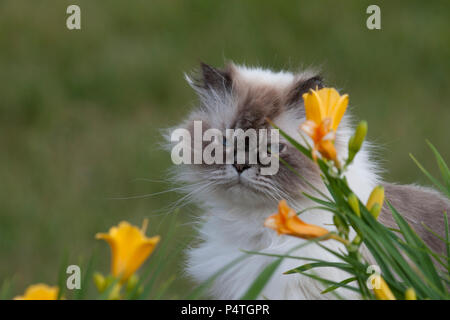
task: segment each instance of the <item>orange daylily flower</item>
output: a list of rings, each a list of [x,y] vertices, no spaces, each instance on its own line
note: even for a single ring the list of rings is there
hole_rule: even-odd
[[[116,277],[120,276],[122,282],[126,281],[130,276],[134,274],[137,270],[145,261],[154,250],[157,244],[160,240],[160,236],[156,236],[149,238],[145,236],[146,222],[144,219],[144,226],[140,229],[124,221],[120,222],[118,226],[112,227],[110,228],[109,233],[98,233],[96,236],[97,239],[102,239],[108,242],[111,248],[112,257],[111,268],[112,274]]]
[[[39,283],[41,284],[38,284],[30,285],[25,291],[24,295],[15,297],[14,300],[57,300],[58,296],[59,289],[55,286],[51,287],[45,284]]]
[[[303,221],[299,218],[294,210],[288,206],[286,200],[280,200],[278,208],[278,212],[267,218],[264,223],[264,226],[268,227],[275,230],[280,234],[285,234],[307,239],[315,238],[323,236],[329,233],[328,230],[319,226],[308,224]]]
[[[304,102],[306,113],[306,121],[301,125],[301,129],[310,136],[314,143],[313,157],[316,159],[316,151],[318,151],[323,157],[338,163],[336,150],[334,145],[335,135],[336,131],[348,105],[348,95],[346,94],[341,96],[334,88],[323,88],[319,90],[311,90],[303,95]]]

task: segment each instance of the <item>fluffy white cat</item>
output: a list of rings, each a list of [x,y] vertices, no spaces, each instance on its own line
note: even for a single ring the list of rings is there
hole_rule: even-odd
[[[305,241],[294,237],[279,235],[274,231],[263,226],[264,219],[276,212],[279,200],[286,199],[291,207],[298,211],[317,205],[302,195],[302,191],[315,194],[306,183],[281,164],[278,173],[272,176],[260,175],[258,164],[241,167],[230,164],[177,165],[175,177],[177,181],[188,187],[188,191],[203,212],[198,222],[199,242],[191,246],[187,253],[186,272],[198,282],[203,282],[223,267],[243,254],[242,250],[284,254]],[[257,129],[269,127],[267,117],[302,144],[298,126],[306,119],[301,95],[311,89],[323,86],[321,77],[310,71],[295,73],[274,71],[230,64],[224,69],[217,69],[202,63],[199,77],[185,76],[188,82],[199,95],[199,105],[178,128],[192,129],[193,121],[199,120],[207,127],[222,130],[230,128]],[[307,260],[284,259],[263,291],[260,298],[277,299],[328,299],[336,297],[333,293],[321,294],[324,288],[321,283],[308,277],[297,274],[284,275],[283,272],[308,262]],[[251,255],[218,277],[210,291],[212,297],[218,299],[238,299],[243,295],[264,268],[276,258],[259,255]],[[365,145],[346,173],[349,185],[363,202],[367,200],[371,191],[380,181],[377,174],[377,167],[370,159]],[[315,164],[281,138],[279,154],[307,180],[322,191],[327,194]],[[290,253],[295,256],[337,261],[335,256],[315,244],[310,244]],[[332,231],[332,215],[325,211],[311,210],[302,214],[302,220],[308,223],[322,226]],[[347,151],[346,144],[352,132],[347,114],[337,131],[336,146],[339,156],[345,159]],[[385,184],[386,192],[393,202],[402,208],[408,209],[408,201],[395,195],[408,192],[398,186]],[[350,276],[334,268],[317,268],[313,270],[318,276],[338,282]],[[427,199],[434,197],[444,205],[449,204],[433,191],[409,186],[411,194],[417,192]],[[359,294],[347,289],[338,289],[337,294],[348,299],[357,299]],[[332,249],[339,249],[340,243],[330,240],[320,243]],[[390,223],[387,212],[383,209],[384,220]]]

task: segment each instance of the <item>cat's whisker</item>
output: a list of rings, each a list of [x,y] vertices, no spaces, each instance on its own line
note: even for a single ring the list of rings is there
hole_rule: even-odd
[[[172,210],[178,208],[184,207],[185,206],[190,202],[194,195],[200,192],[204,192],[208,189],[207,188],[214,184],[214,182],[209,181],[211,182],[203,183],[205,182],[199,183],[203,185],[198,188],[190,190],[188,193],[167,207]],[[191,189],[193,185],[191,185],[187,188]],[[194,185],[197,186],[198,184]]]
[[[163,194],[170,193],[176,191],[182,191],[192,186],[179,186],[181,187],[176,187],[161,191],[153,193],[141,195],[128,196],[124,197],[112,197],[106,198],[109,200],[121,200],[138,199],[147,198]],[[193,185],[199,185],[203,183],[199,182]]]

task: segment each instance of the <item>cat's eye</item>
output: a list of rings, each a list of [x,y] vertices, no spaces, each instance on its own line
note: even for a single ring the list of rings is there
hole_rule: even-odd
[[[282,153],[286,149],[286,145],[283,143],[273,143],[269,144],[267,149],[267,153],[270,154],[275,153],[271,150],[276,150],[278,145],[278,153]]]
[[[222,142],[223,146],[227,146],[227,140],[226,136],[223,136]]]

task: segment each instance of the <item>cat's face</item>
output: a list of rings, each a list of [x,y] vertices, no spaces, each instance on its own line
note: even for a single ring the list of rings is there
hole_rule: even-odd
[[[266,119],[271,119],[274,123],[299,141],[302,141],[298,130],[299,126],[304,120],[304,109],[302,95],[310,89],[323,86],[320,78],[312,73],[293,74],[289,73],[276,73],[260,69],[250,69],[230,64],[222,71],[202,63],[200,75],[197,79],[186,77],[200,98],[200,105],[179,128],[185,128],[194,135],[194,122],[201,121],[203,130],[214,128],[219,130],[225,134],[226,129],[256,129],[273,129]],[[237,164],[237,162],[225,164],[180,164],[176,179],[193,187],[189,191],[204,199],[212,198],[234,203],[243,203],[254,200],[262,204],[284,198],[290,200],[297,198],[301,191],[308,188],[303,179],[291,171],[292,167],[310,183],[320,180],[316,166],[306,157],[280,137],[277,155],[291,166],[291,169],[281,163],[276,173],[272,175],[261,174],[261,168],[267,166],[258,159],[256,163]],[[267,142],[270,151],[272,141],[268,137]],[[229,137],[223,141],[224,145],[231,142]],[[201,148],[204,149],[208,144],[202,141]],[[224,147],[224,158],[227,151]],[[195,148],[192,141],[190,147]],[[247,144],[245,150],[249,151]]]

